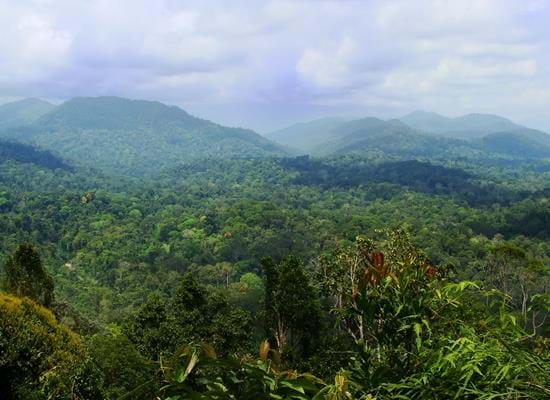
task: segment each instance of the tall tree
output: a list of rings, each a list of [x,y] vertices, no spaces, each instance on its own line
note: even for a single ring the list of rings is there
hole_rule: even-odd
[[[317,338],[320,327],[320,311],[315,292],[306,274],[303,263],[295,257],[289,256],[277,264],[270,258],[263,259],[262,263],[266,279],[264,301],[266,325],[273,335],[279,351],[283,352],[291,350],[297,350],[303,353],[307,353],[311,351]]]
[[[17,249],[13,255],[9,257],[5,265],[5,276],[3,285],[8,292],[19,297],[28,297],[49,308],[53,300],[53,296],[54,286],[53,281],[45,269],[38,253],[34,247],[30,244],[21,244]]]
[[[142,353],[156,361],[164,351],[173,351],[176,345],[172,328],[173,320],[169,314],[169,309],[164,298],[157,293],[153,293],[148,296],[146,301],[137,311],[128,322],[124,328],[124,332],[132,342],[136,344],[137,349]]]

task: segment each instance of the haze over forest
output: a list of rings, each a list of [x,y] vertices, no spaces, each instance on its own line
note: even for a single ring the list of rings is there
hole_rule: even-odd
[[[136,1],[0,0],[0,396],[0,400],[270,400],[441,400],[544,400],[550,396],[550,0],[256,1]]]

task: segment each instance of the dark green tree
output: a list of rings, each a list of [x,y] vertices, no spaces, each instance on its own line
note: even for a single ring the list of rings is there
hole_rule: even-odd
[[[157,294],[150,296],[147,301],[137,312],[129,322],[125,329],[125,333],[141,352],[155,360],[161,355],[171,353],[179,346],[193,342],[197,343],[205,341],[213,344],[221,354],[231,354],[236,352],[247,351],[249,347],[251,327],[251,317],[249,313],[241,308],[230,304],[225,296],[217,292],[210,293],[190,274],[185,274],[171,301],[167,301]]]
[[[221,354],[231,354],[236,352],[248,350],[248,345],[250,341],[251,323],[251,315],[243,309],[229,303],[225,295],[215,292],[210,292],[190,274],[185,274],[173,298],[171,305],[171,311],[177,333],[179,344],[194,342],[206,341],[214,345]]]
[[[52,279],[45,269],[38,253],[34,247],[30,244],[21,244],[17,249],[13,255],[8,258],[5,265],[5,276],[3,285],[8,292],[19,297],[28,297],[41,304],[47,307],[51,305],[53,298],[54,285]]]
[[[269,332],[273,335],[279,351],[288,353],[292,351],[297,351],[305,355],[311,352],[318,338],[321,323],[319,306],[314,289],[310,283],[302,262],[295,257],[289,256],[277,264],[270,258],[263,258],[262,263],[265,275],[265,295],[264,302],[265,322]]]
[[[142,306],[135,314],[124,329],[124,332],[128,337],[136,346],[140,352],[154,360],[158,360],[159,356],[164,352],[174,350],[175,346],[172,326],[174,321],[170,318],[165,300],[158,293],[153,293],[148,297],[146,302]]]
[[[96,334],[90,340],[88,346],[93,360],[101,372],[106,390],[106,396],[110,399],[117,399],[123,396],[128,400],[148,398],[154,398],[154,390],[158,389],[155,377],[155,363],[149,361],[138,352],[135,345],[125,336],[116,334],[106,335]]]

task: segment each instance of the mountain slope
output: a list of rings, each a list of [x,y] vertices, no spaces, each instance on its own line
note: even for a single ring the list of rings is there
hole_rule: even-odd
[[[357,143],[362,141],[368,137],[370,138],[401,133],[411,131],[411,128],[400,122],[396,121],[391,122],[372,117],[368,117],[356,120],[353,120],[341,125],[338,129],[334,130],[331,140],[324,143],[317,147],[316,152],[320,154],[341,153],[347,152],[347,148],[352,149]],[[398,122],[397,124],[393,122]]]
[[[68,165],[62,160],[49,152],[44,150],[37,149],[32,146],[20,143],[0,140],[0,163],[9,160],[15,161],[21,163],[27,163],[34,164],[37,166],[51,170],[60,169],[68,171],[72,171],[72,167]]]
[[[512,156],[528,158],[541,158],[550,157],[550,135],[544,133],[536,130],[524,128],[510,131],[492,133],[481,138],[480,142],[483,149],[489,151]]]
[[[331,117],[305,122],[297,123],[285,128],[266,134],[266,137],[277,142],[306,153],[313,151],[318,145],[328,140],[331,140],[335,130],[347,121],[342,118]]]
[[[486,114],[469,114],[453,119],[454,128],[450,133],[454,134],[457,136],[469,139],[474,138],[488,134],[503,131],[514,130],[520,128],[520,126],[505,118],[499,116]]]
[[[18,101],[0,105],[0,130],[5,129],[28,125],[32,123],[45,114],[53,110],[55,106],[45,101],[39,99],[29,98]]]
[[[482,151],[477,145],[466,143],[465,139],[471,138],[480,139],[486,130],[492,132],[511,128],[518,129],[516,125],[502,118],[478,114],[474,114],[454,119],[434,113],[416,111],[402,118],[386,121],[378,118],[370,117],[348,121],[333,119],[312,121],[308,123],[297,124],[273,133],[269,137],[299,149],[305,153],[321,155],[355,153],[370,151],[384,152],[388,154],[410,156],[429,155],[443,152],[449,155],[464,152],[469,153]]]
[[[411,129],[402,123],[396,124],[392,122],[373,117],[367,117],[365,118],[353,120],[341,125],[340,127],[333,132],[333,140],[340,140],[346,138],[349,140],[364,134],[372,134],[380,132],[382,130],[394,130],[407,129]]]
[[[522,127],[505,118],[495,115],[474,113],[454,118],[450,118],[431,112],[416,111],[412,113],[400,118],[400,120],[412,128],[422,132],[457,138],[468,139],[478,139],[488,134],[519,129]]]
[[[548,157],[550,144],[550,135],[543,132],[523,127],[507,119],[495,115],[481,114],[470,114],[456,118],[450,118],[431,112],[416,111],[401,118],[387,121],[371,117],[353,120],[347,122],[334,119],[313,121],[309,123],[297,124],[283,130],[273,133],[271,137],[276,137],[292,146],[300,146],[303,152],[314,155],[381,154],[404,158],[417,157],[466,158],[543,158]]]
[[[276,155],[285,155],[286,151],[280,146],[247,129],[225,127],[192,116],[180,108],[156,102],[109,97],[77,98],[65,102],[49,113],[45,114],[30,126],[5,132],[5,136],[37,144],[44,148],[54,150],[65,158],[96,167],[116,170],[124,173],[137,174],[156,172],[184,161],[203,158],[258,157]]]
[[[416,111],[399,119],[413,128],[428,133],[448,137],[470,140],[473,146],[485,152],[504,156],[526,158],[544,158],[550,156],[550,135],[540,131],[524,127],[498,115],[480,114],[470,114],[455,118],[448,118],[435,113]]]
[[[398,119],[412,128],[427,133],[439,134],[451,131],[453,130],[453,121],[452,119],[433,112],[415,111]]]
[[[330,142],[325,143],[317,149],[317,153],[325,155],[361,154],[372,153],[383,154],[402,157],[426,157],[446,155],[450,156],[456,152],[469,153],[474,151],[470,145],[464,141],[442,137],[436,137],[422,134],[398,120],[385,121],[375,118],[366,118],[358,120],[351,121],[341,126],[335,135],[336,139]]]

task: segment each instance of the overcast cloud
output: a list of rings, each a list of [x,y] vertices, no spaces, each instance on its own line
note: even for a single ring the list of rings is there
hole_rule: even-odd
[[[179,105],[191,112],[221,123],[253,127],[261,131],[283,126],[291,122],[329,115],[393,117],[418,109],[430,110],[453,116],[470,112],[488,112],[507,116],[519,122],[550,131],[550,0],[501,0],[305,1],[226,1],[58,0],[0,0],[0,101],[33,96],[59,101],[76,96],[115,95],[156,100]]]

